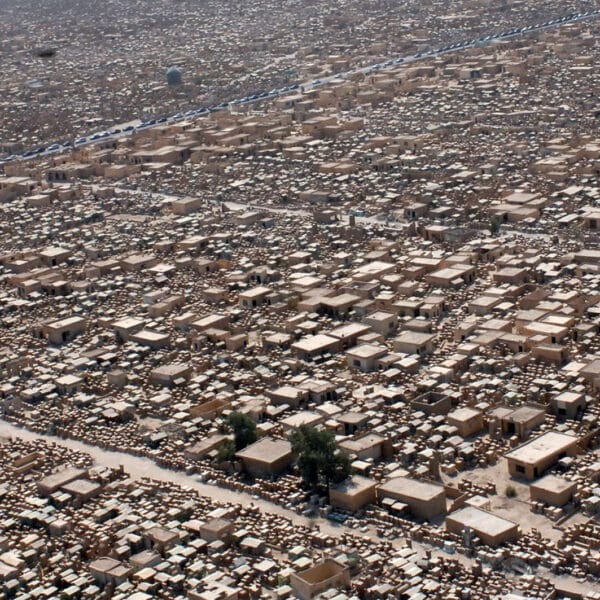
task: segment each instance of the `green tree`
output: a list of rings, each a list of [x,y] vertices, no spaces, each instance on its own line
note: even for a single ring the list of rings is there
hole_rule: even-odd
[[[497,235],[500,229],[500,223],[499,219],[495,216],[493,216],[490,220],[489,225],[489,229],[491,234],[495,236],[496,235]]]
[[[240,412],[234,412],[229,416],[228,423],[233,431],[234,437],[235,449],[238,451],[253,443],[257,440],[257,431],[256,424],[250,416]]]
[[[236,448],[234,442],[230,439],[224,439],[219,446],[217,452],[217,461],[218,463],[233,461],[235,457]]]
[[[334,434],[327,430],[320,430],[313,427],[304,425],[291,434],[290,439],[294,455],[305,484],[314,489],[323,484],[329,493],[330,484],[341,482],[349,476],[351,470],[350,459],[347,453],[340,450],[335,440]]]

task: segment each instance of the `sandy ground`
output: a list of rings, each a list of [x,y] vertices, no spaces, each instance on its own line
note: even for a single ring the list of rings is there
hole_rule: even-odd
[[[328,534],[336,535],[343,529],[360,536],[362,532],[346,528],[321,518],[307,518],[283,507],[267,501],[256,498],[246,493],[227,489],[214,485],[197,481],[195,477],[159,466],[150,459],[136,456],[125,453],[105,450],[79,441],[41,434],[20,428],[7,422],[0,420],[0,436],[29,440],[42,439],[59,444],[68,448],[89,454],[96,464],[111,467],[118,467],[122,465],[131,479],[151,478],[160,481],[167,481],[172,482],[195,489],[202,495],[210,498],[217,502],[240,504],[244,505],[253,504],[265,512],[282,516],[297,524],[313,528],[316,524],[321,531]],[[362,537],[372,537],[362,533]]]
[[[125,470],[132,479],[147,477],[160,481],[170,481],[196,490],[202,495],[210,498],[217,502],[247,505],[253,504],[265,512],[285,517],[295,524],[310,527],[315,527],[327,535],[335,536],[343,532],[375,541],[381,541],[376,532],[366,527],[365,531],[347,528],[319,517],[307,518],[285,508],[264,500],[258,499],[248,494],[197,481],[194,477],[158,466],[152,460],[123,453],[104,450],[79,441],[40,434],[16,426],[0,419],[0,437],[19,438],[26,440],[43,439],[90,455],[96,464],[111,467],[124,466]],[[453,480],[467,478],[477,481],[485,481],[491,478],[497,482],[499,494],[494,501],[499,505],[492,510],[508,517],[522,515],[518,522],[531,525],[534,515],[521,500],[507,499],[502,497],[504,489],[500,482],[505,480],[506,466],[500,462],[495,466],[463,473]],[[595,589],[591,584],[581,582],[571,577],[542,573],[546,578],[555,583],[565,583],[584,594]],[[439,549],[413,542],[412,547],[423,555],[427,549],[433,556],[449,557]],[[467,567],[474,564],[473,559],[456,553],[454,558]],[[395,548],[402,548],[407,546],[405,538],[389,540]],[[516,484],[518,496],[524,499],[527,486],[522,484]],[[519,577],[507,573],[507,592],[510,587],[510,582],[517,582]]]
[[[500,516],[519,523],[522,531],[528,532],[535,528],[542,536],[554,541],[560,538],[562,532],[554,527],[554,522],[543,515],[531,512],[529,502],[530,497],[528,484],[512,479],[509,475],[505,457],[501,458],[495,465],[484,468],[475,469],[464,471],[455,477],[444,477],[445,482],[450,483],[466,480],[479,484],[496,483],[497,495],[490,497],[491,503],[491,511]],[[507,486],[512,486],[516,492],[516,497],[508,498],[505,493]]]

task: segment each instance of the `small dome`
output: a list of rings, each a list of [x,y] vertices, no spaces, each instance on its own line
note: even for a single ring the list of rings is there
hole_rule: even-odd
[[[167,81],[168,85],[181,85],[182,81],[182,75],[181,70],[174,66],[168,68],[166,73]]]

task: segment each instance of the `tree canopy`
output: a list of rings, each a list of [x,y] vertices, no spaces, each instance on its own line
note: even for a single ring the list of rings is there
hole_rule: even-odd
[[[217,450],[217,461],[220,463],[234,461],[236,449],[233,441],[229,439],[225,439],[220,445]]]
[[[491,234],[495,236],[499,233],[500,227],[500,221],[497,216],[493,216],[490,220],[489,225],[489,229]]]
[[[228,422],[234,434],[234,442],[236,451],[242,450],[247,446],[253,443],[257,440],[257,431],[256,424],[250,416],[240,412],[233,412],[229,417]]]
[[[349,476],[351,469],[349,456],[344,452],[340,450],[335,440],[334,434],[327,430],[320,430],[313,427],[304,425],[291,434],[290,438],[293,452],[305,483],[313,488],[323,485],[329,490],[330,483],[338,483],[344,480]]]

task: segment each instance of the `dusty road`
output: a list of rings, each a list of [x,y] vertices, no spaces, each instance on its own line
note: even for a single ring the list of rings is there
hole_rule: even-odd
[[[273,503],[254,497],[247,493],[226,489],[219,486],[197,481],[194,476],[189,476],[182,472],[171,470],[158,465],[150,459],[115,451],[108,451],[80,441],[42,434],[18,427],[0,419],[0,437],[20,438],[24,440],[43,439],[90,455],[96,464],[111,467],[117,467],[123,465],[128,475],[134,480],[146,477],[159,481],[171,482],[197,490],[202,495],[208,497],[217,502],[247,505],[252,503],[263,511],[284,517],[296,524],[311,527],[317,525],[320,531],[333,535],[339,535],[340,531],[344,530],[350,533],[371,539],[370,535],[338,525],[322,518],[307,518],[292,511]]]
[[[146,477],[159,481],[171,482],[197,490],[202,495],[208,497],[217,502],[247,505],[252,503],[264,512],[281,516],[298,525],[317,528],[328,535],[336,536],[343,532],[359,537],[378,542],[382,541],[372,528],[365,531],[348,528],[320,517],[307,518],[283,507],[267,501],[255,498],[247,493],[224,489],[219,486],[200,482],[191,476],[159,466],[150,459],[119,452],[104,450],[80,441],[37,433],[19,427],[0,419],[0,438],[20,438],[24,440],[43,439],[90,455],[96,464],[112,467],[123,465],[128,475],[134,480]],[[596,589],[593,585],[567,576],[557,576],[548,572],[538,573],[556,585],[565,584],[580,593],[585,594]],[[422,544],[413,542],[412,547],[423,555],[427,549],[434,556],[450,557],[439,549]],[[474,564],[474,560],[461,554],[456,554],[452,557],[468,568]],[[398,538],[390,542],[396,548],[404,548],[408,544],[404,538]],[[511,581],[515,583],[519,580],[518,576],[507,573],[507,590]]]

